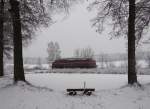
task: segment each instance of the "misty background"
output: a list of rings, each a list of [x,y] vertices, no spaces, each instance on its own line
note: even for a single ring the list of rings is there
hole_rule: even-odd
[[[68,15],[63,15],[63,17],[58,16],[60,15],[55,15],[55,19],[56,23],[47,28],[41,28],[41,30],[37,31],[35,39],[33,39],[31,44],[27,47],[24,48],[24,57],[42,57],[44,58],[48,56],[47,51],[47,43],[51,41],[58,42],[60,47],[62,57],[72,57],[75,49],[80,48],[91,47],[94,51],[95,54],[106,53],[110,54],[113,53],[126,53],[126,39],[122,38],[117,38],[110,40],[110,34],[109,36],[110,29],[109,25],[102,34],[98,34],[95,30],[95,28],[92,28],[92,22],[90,21],[95,15],[93,11],[89,12],[87,9],[88,4],[84,3],[85,4],[80,4],[75,6]]]

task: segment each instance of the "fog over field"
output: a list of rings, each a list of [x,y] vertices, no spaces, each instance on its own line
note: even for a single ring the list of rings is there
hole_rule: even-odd
[[[105,28],[107,29],[101,34],[98,34],[95,30],[95,28],[92,28],[92,22],[90,21],[94,16],[95,15],[93,12],[89,12],[87,9],[88,4],[84,3],[86,4],[80,4],[74,7],[71,11],[71,13],[64,18],[62,17],[57,20],[57,22],[48,28],[41,28],[43,29],[35,34],[37,35],[35,39],[36,40],[31,41],[34,42],[26,48],[24,48],[24,56],[27,57],[47,57],[47,50],[46,52],[48,42],[52,41],[56,41],[60,44],[60,48],[62,52],[62,57],[72,57],[73,55],[74,50],[78,48],[84,48],[88,46],[89,46],[93,49],[94,49],[95,54],[104,53],[125,53],[126,51],[126,39],[120,38],[110,40],[110,37],[108,33],[110,32],[109,26]],[[58,19],[57,16],[56,19]]]

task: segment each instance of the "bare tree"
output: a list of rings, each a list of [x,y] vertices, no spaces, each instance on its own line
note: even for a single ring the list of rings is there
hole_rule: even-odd
[[[64,12],[65,13],[69,13],[71,9],[74,5],[82,2],[83,1],[85,0],[50,0],[48,4],[50,9],[50,12],[53,13],[60,13]]]
[[[3,63],[4,65],[3,58],[4,44],[3,45],[4,35],[3,31],[4,27],[3,29],[4,25],[4,17],[3,19],[4,13],[4,2],[5,1],[1,0],[0,5],[0,76],[3,76],[4,74],[4,68]]]
[[[108,60],[108,55],[103,53],[102,53],[98,55],[98,62],[100,62],[101,68],[104,69],[106,67],[108,67],[109,59]]]
[[[42,59],[39,57],[37,60],[37,68],[40,69],[42,68]]]
[[[61,57],[60,54],[61,53],[60,48],[58,43],[56,41],[55,43],[51,41],[51,42],[48,43],[47,54],[48,52],[48,62],[50,63],[57,59],[59,59]]]
[[[46,10],[46,8],[42,1],[43,0],[20,0],[19,3],[19,11],[21,23],[21,31],[23,44],[24,46],[28,45],[31,41],[34,35],[34,33],[37,29],[38,28],[42,25],[44,26],[48,26],[49,21],[51,21],[51,20]],[[0,4],[2,9],[1,8],[1,13],[2,11],[4,12],[0,14],[2,19],[0,21],[4,23],[3,24],[1,27],[1,36],[3,33],[3,37],[1,37],[0,38],[3,39],[0,44],[1,51],[3,48],[3,52],[0,52],[0,70],[2,70],[3,64],[3,53],[7,58],[11,58],[12,56],[11,54],[13,50],[13,26],[11,16],[9,9],[10,7],[9,0],[1,0]],[[0,71],[1,74],[4,71]]]
[[[76,49],[74,52],[74,56],[75,58],[79,58],[80,56],[80,49]]]
[[[145,61],[147,62],[148,66],[149,69],[150,67],[150,53],[149,51],[146,55]]]
[[[15,82],[20,81],[25,81],[24,71],[23,64],[22,45],[22,39],[21,26],[20,11],[19,6],[19,2],[16,0],[10,0],[11,10],[10,10],[12,18],[13,24],[13,33],[14,39],[13,37],[14,49],[14,80]]]
[[[11,7],[10,11],[12,19],[13,31],[13,35],[14,53],[14,80],[15,82],[20,81],[25,81],[24,71],[23,64],[22,47],[22,41],[24,40],[31,39],[32,33],[41,25],[46,25],[47,27],[47,23],[49,20],[50,19],[46,16],[44,8],[45,9],[41,3],[41,1],[23,0],[19,1],[15,0],[10,0],[9,2]]]
[[[0,71],[1,75],[4,75],[4,71],[3,69],[4,65],[3,64],[4,58],[8,58],[9,59],[11,58],[11,54],[9,53],[11,53],[13,48],[12,45],[13,47],[12,36],[12,26],[10,14],[8,10],[9,10],[9,4],[8,0],[1,0],[0,5],[0,9],[1,7],[0,12],[0,35],[1,35],[0,40],[1,40],[0,43],[0,47],[1,45],[0,50]]]
[[[148,0],[141,0],[137,1],[133,0],[103,0],[99,1],[97,0],[91,4],[90,7],[91,7],[95,6],[98,10],[98,13],[95,19],[93,19],[93,26],[95,26],[97,27],[97,31],[101,33],[103,31],[104,27],[104,22],[108,21],[106,20],[108,19],[106,18],[111,19],[113,26],[113,31],[111,35],[114,36],[123,36],[128,38],[128,83],[131,84],[137,83],[136,71],[135,50],[136,46],[139,42],[144,32],[149,28],[150,18],[150,1]]]
[[[135,34],[135,25],[136,9],[135,0],[129,0],[129,11],[128,26],[128,84],[132,84],[137,83],[137,79],[136,72],[137,74],[136,69],[136,64],[135,49],[135,45],[136,47],[135,43],[136,39]]]

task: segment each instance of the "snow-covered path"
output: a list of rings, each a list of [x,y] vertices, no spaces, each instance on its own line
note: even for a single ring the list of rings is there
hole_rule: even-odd
[[[0,109],[149,109],[150,105],[149,100],[150,102],[150,83],[150,76],[147,75],[143,76],[139,76],[139,81],[143,84],[145,84],[142,88],[125,86],[127,82],[127,78],[126,75],[111,75],[93,74],[95,75],[89,74],[30,74],[26,75],[27,80],[34,85],[43,87],[47,87],[43,89],[37,87],[33,87],[25,84],[25,83],[20,82],[16,85],[12,85],[12,79],[9,78],[11,77],[0,78]],[[65,89],[69,87],[82,87],[83,85],[83,81],[86,81],[87,87],[92,87],[96,88],[96,93],[95,91],[94,95],[88,96],[83,96],[79,95],[75,96],[70,96],[66,95]],[[47,89],[53,89],[53,91],[49,90]]]

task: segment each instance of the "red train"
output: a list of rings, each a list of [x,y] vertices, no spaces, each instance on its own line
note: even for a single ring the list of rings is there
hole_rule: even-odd
[[[69,58],[65,59],[61,59],[55,60],[52,64],[52,68],[96,68],[96,61],[90,58]]]

